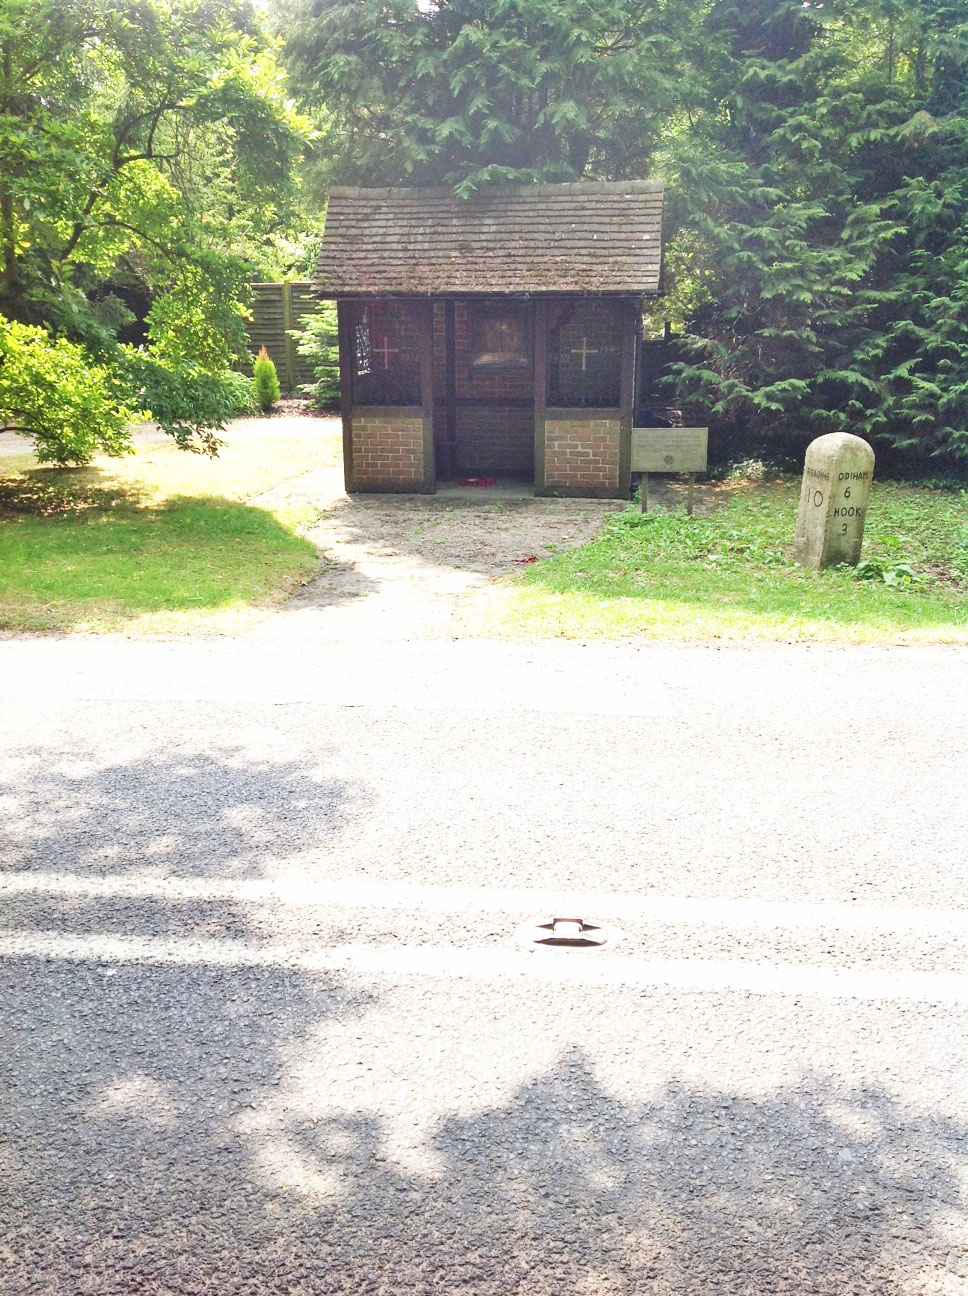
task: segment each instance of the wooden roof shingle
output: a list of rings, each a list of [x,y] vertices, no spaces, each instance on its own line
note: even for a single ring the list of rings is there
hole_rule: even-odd
[[[318,296],[581,293],[652,294],[659,292],[663,187],[660,181],[636,181],[517,186],[494,189],[464,200],[446,188],[332,188],[314,286]]]

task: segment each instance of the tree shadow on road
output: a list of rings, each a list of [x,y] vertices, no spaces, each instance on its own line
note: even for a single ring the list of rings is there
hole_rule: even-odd
[[[909,1111],[882,1088],[855,1089],[820,1074],[760,1095],[676,1082],[656,1090],[643,1079],[640,1099],[619,1098],[602,1083],[590,1054],[575,1046],[491,1109],[441,1113],[428,1143],[437,1170],[417,1174],[395,1160],[385,1112],[366,1087],[372,1056],[367,1018],[386,991],[356,989],[344,978],[289,969],[54,962],[25,958],[7,964],[2,1002],[18,1032],[4,1064],[10,1075],[5,1172],[19,1203],[6,1255],[12,1291],[126,1296],[130,1293],[405,1293],[460,1292],[475,1296],[554,1291],[620,1296],[642,1293],[906,1293],[961,1290],[967,1273],[960,1243],[964,1205],[957,1168],[966,1151],[966,1129],[943,1117]],[[347,1058],[333,1059],[326,1039],[333,1028],[358,1039],[359,1087],[346,1083]]]
[[[156,755],[146,751],[106,762],[88,760],[82,746],[66,743],[59,759],[28,750],[7,754],[21,765],[16,817],[0,825],[0,849],[9,867],[84,874],[123,873],[146,870],[159,875],[254,877],[265,874],[267,860],[311,847],[328,845],[345,829],[366,789],[350,785],[329,767],[330,754],[316,746],[304,759],[284,757],[272,746],[273,731],[267,726],[264,752],[244,745],[180,739],[179,751]]]
[[[230,899],[124,895],[125,874],[151,870],[188,879],[260,878],[269,856],[336,841],[353,823],[354,801],[366,795],[319,764],[215,744],[201,731],[164,756],[143,752],[92,768],[60,758],[38,765],[13,863],[41,882],[49,875],[97,876],[116,887],[94,897],[51,886],[15,897],[9,911],[20,943],[0,969],[0,1092],[4,1093],[0,1176],[6,1237],[0,1245],[0,1290],[39,1296],[225,1296],[449,1292],[485,1296],[561,1291],[596,1296],[691,1292],[735,1296],[947,1293],[966,1290],[964,1175],[968,1129],[925,1102],[908,1106],[884,1086],[857,1087],[829,1074],[804,1074],[794,1083],[746,1091],[712,1080],[666,1082],[610,1055],[608,1044],[571,1046],[545,1065],[522,1062],[511,1084],[488,1079],[488,1055],[514,1051],[510,1023],[531,1019],[539,1032],[543,1010],[529,983],[509,986],[496,997],[509,1016],[482,1019],[473,998],[428,979],[406,998],[387,972],[306,972],[298,950],[318,948],[305,926],[293,926],[293,958],[260,908]],[[401,1126],[410,1123],[409,1101],[425,1114],[412,1161],[401,1155]],[[88,939],[79,951],[43,945],[44,936]],[[467,1092],[460,1068],[483,1068],[483,1087]],[[623,1079],[620,1093],[605,1077],[616,1061]]]

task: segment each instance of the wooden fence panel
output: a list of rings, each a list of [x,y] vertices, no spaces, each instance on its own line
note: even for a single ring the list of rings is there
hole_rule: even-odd
[[[255,355],[264,344],[276,367],[281,387],[286,392],[295,392],[300,386],[314,382],[314,374],[308,362],[297,354],[294,339],[288,335],[289,330],[301,328],[305,318],[313,314],[319,304],[312,295],[310,281],[271,282],[251,284],[253,293],[252,316],[247,325],[250,349]]]

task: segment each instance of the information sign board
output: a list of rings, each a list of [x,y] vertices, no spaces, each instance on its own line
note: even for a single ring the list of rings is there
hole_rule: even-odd
[[[686,473],[705,472],[707,467],[708,428],[633,428],[631,466],[632,471],[651,473]]]

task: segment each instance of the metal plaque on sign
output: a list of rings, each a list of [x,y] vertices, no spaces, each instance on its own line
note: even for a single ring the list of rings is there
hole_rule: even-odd
[[[705,472],[707,467],[708,428],[632,428],[632,471],[647,473],[688,473]]]

